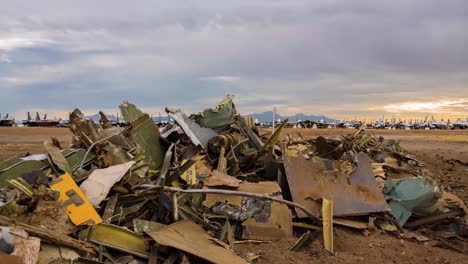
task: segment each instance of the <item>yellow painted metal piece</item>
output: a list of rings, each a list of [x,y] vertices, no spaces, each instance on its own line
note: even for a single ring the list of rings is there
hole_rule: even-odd
[[[267,141],[262,147],[260,151],[265,151],[272,147],[277,143],[280,138],[282,129],[286,124],[288,121],[288,119],[286,119],[275,131],[274,133]]]
[[[322,207],[323,229],[324,245],[326,250],[332,253],[334,252],[333,233],[333,202],[334,201],[323,198]]]
[[[60,191],[59,201],[64,202],[64,204],[67,208],[67,210],[70,220],[76,225],[93,225],[101,223],[102,219],[93,207],[87,198],[70,175],[67,173],[60,177],[51,184],[51,189]]]
[[[181,176],[182,179],[185,180],[188,185],[193,185],[197,183],[197,179],[196,177],[197,173],[196,172],[196,167],[194,163],[189,169],[184,172]],[[181,164],[185,164],[188,160],[186,160]]]
[[[181,188],[182,186],[179,180],[177,179],[175,180],[170,184],[174,187]]]
[[[90,241],[94,243],[98,244],[124,252],[128,253],[145,258],[149,256],[148,249],[149,251],[149,245],[142,236],[135,233],[127,229],[112,225],[106,224],[101,224],[89,227],[81,232],[82,237],[86,237]]]

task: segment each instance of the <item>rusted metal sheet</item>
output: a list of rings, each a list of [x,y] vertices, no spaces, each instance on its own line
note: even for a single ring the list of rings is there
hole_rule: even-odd
[[[357,168],[349,175],[339,169],[336,163],[329,160],[316,157],[309,160],[305,159],[297,150],[291,149],[287,149],[283,144],[283,155],[286,177],[293,201],[304,206],[318,217],[320,215],[321,207],[320,200],[322,197],[334,201],[334,208],[333,215],[340,216],[357,215],[390,210],[380,190],[378,189],[372,169],[370,158],[364,153],[359,154]],[[296,210],[298,217],[307,217],[303,212]]]
[[[249,239],[267,241],[276,241],[286,237],[292,237],[292,228],[291,213],[287,205],[276,203],[272,203],[270,210],[271,210],[270,215],[264,222],[258,221],[254,218],[250,218],[242,223],[244,230],[242,238],[245,239]]]
[[[147,232],[148,235],[156,241],[159,245],[168,246],[175,248],[194,255],[198,257],[206,260],[212,263],[228,263],[245,264],[248,262],[231,251],[216,244],[208,233],[195,223],[188,220],[183,220],[170,225],[160,230]]]

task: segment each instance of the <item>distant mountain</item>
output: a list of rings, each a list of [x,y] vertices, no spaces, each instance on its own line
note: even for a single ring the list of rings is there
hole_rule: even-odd
[[[306,115],[301,113],[296,115],[290,116],[285,116],[278,114],[276,115],[276,119],[284,120],[288,118],[290,122],[294,122],[298,120],[302,120],[303,121],[307,120],[314,121],[318,121],[322,120],[325,122],[332,122],[336,120],[325,116]],[[262,122],[272,122],[272,118],[273,112],[271,111],[266,111],[268,112],[249,114],[244,116],[250,116]],[[161,121],[165,122],[169,121],[169,116],[158,116],[151,118],[155,121]],[[99,113],[90,116],[86,116],[86,118],[97,122],[101,119]],[[114,121],[122,121],[122,117],[118,117],[114,115],[106,115],[109,120]]]
[[[306,115],[302,113],[299,114],[291,116],[285,116],[278,114],[276,114],[276,119],[285,120],[287,117],[290,122],[294,122],[298,120],[299,120],[306,121],[304,120],[317,121],[322,120],[325,122],[332,122],[336,120],[325,116]],[[272,122],[273,117],[273,113],[272,111],[269,111],[258,114],[260,113],[255,113],[247,115],[245,116],[250,116],[257,120],[261,122]]]
[[[106,114],[107,118],[111,121],[123,121],[121,116],[118,117],[114,115],[110,115]],[[99,113],[89,116],[86,116],[86,119],[89,119],[98,122],[100,119],[101,118]],[[168,121],[169,119],[169,117],[167,116],[161,116],[161,121]],[[153,121],[160,121],[159,115],[158,117],[153,117]]]
[[[99,113],[89,116],[87,116],[84,118],[89,119],[97,122],[99,121],[101,117]],[[106,114],[106,117],[111,121],[118,121],[118,118],[116,116],[112,115],[110,115]]]

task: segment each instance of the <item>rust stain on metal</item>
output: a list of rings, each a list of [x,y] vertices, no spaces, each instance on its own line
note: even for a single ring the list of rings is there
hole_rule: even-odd
[[[316,157],[308,160],[290,150],[285,150],[286,146],[283,146],[283,153],[287,153],[283,158],[288,183],[291,193],[294,202],[301,204],[318,216],[320,216],[321,206],[319,199],[323,197],[334,201],[334,215],[338,216],[357,215],[390,210],[380,190],[378,189],[372,169],[370,158],[364,153],[359,154],[358,159],[358,167],[348,176],[345,172],[332,168],[334,173],[326,173],[330,167],[326,163],[327,160]],[[296,211],[299,217],[306,217],[303,212]]]

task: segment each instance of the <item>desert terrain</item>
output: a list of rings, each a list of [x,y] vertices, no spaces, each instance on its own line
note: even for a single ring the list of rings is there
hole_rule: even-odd
[[[292,252],[287,250],[298,238],[285,239],[274,243],[250,244],[240,244],[235,247],[236,251],[261,255],[255,263],[355,263],[359,262],[370,263],[464,263],[468,262],[468,254],[434,246],[437,241],[421,242],[412,242],[401,239],[395,235],[376,232],[366,234],[346,228],[335,227],[335,242],[336,254],[331,255],[324,251],[321,241],[317,239],[307,248],[299,252]],[[389,139],[399,140],[402,147],[426,164],[428,173],[437,180],[444,189],[457,195],[468,204],[468,131],[441,131],[433,130],[429,131],[405,130],[371,130],[367,132]],[[51,137],[57,137],[64,147],[70,144],[72,135],[67,128],[6,128],[0,127],[0,161],[15,155],[23,156],[28,153],[33,154],[44,153],[42,142]],[[299,137],[307,138],[320,136],[331,137],[338,137],[344,134],[357,132],[356,130],[342,129],[285,129],[282,136]],[[270,129],[260,129],[261,134],[270,134]]]

